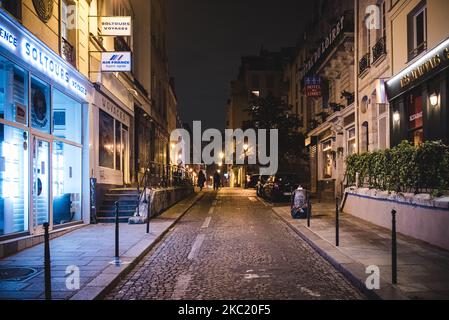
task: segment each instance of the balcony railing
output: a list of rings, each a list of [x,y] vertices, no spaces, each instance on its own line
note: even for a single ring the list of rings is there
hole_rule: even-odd
[[[360,76],[364,74],[370,67],[370,53],[367,53],[360,59],[359,64],[359,74]]]
[[[73,66],[76,67],[76,56],[74,48],[66,39],[62,38],[61,45],[61,49],[62,57],[69,63]]]
[[[115,51],[124,51],[128,52],[132,50],[131,49],[129,45],[126,41],[124,37],[115,37],[114,42],[114,47]]]
[[[414,49],[409,52],[409,61],[413,60],[416,57],[426,50],[427,50],[427,42],[425,41],[419,45]]]
[[[372,49],[373,57],[373,63],[377,62],[377,61],[387,53],[386,50],[386,39],[387,38],[383,37],[379,39]]]

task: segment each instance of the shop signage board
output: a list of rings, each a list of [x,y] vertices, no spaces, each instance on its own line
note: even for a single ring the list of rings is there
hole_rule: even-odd
[[[422,83],[436,74],[449,67],[449,39],[447,39],[430,51],[414,63],[388,81],[386,85],[387,94],[390,101],[417,85]]]
[[[71,91],[74,95],[86,100],[88,94],[88,90],[84,84],[86,81],[78,72],[59,56],[44,45],[19,24],[13,21],[8,17],[4,13],[0,12],[0,47],[10,52],[17,57],[22,59],[31,66],[44,74],[54,81]]]
[[[102,36],[128,36],[126,37],[132,36],[132,24],[131,17],[127,16],[117,16],[113,17],[99,17],[100,32]]]
[[[101,72],[130,72],[132,67],[131,60],[131,52],[101,52]]]
[[[306,77],[304,81],[305,89],[307,98],[308,97],[321,97],[322,95],[321,78],[317,76],[312,76],[314,77]]]

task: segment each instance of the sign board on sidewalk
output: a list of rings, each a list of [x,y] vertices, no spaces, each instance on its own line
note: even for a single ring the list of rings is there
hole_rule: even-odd
[[[102,36],[132,36],[132,26],[131,17],[127,16],[118,16],[114,17],[100,17],[100,32]]]
[[[101,72],[131,72],[131,52],[102,52],[101,61]]]

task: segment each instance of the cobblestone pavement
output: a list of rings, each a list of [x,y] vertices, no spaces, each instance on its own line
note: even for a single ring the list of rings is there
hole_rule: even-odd
[[[217,193],[209,192],[170,232],[162,242],[139,263],[133,271],[110,292],[106,299],[123,299],[130,300],[153,299],[159,300],[182,299],[190,300],[229,299],[257,299],[266,300],[289,299],[362,299],[366,298],[326,261],[286,225],[273,214],[271,209],[256,199],[254,192],[247,190],[238,190],[224,189]]]

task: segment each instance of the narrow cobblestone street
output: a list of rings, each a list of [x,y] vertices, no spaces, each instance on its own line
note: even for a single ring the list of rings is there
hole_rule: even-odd
[[[364,299],[363,295],[284,223],[263,203],[258,200],[253,191],[224,189],[217,193],[207,192],[203,199],[193,207],[152,252],[147,255],[136,267],[105,299],[111,300],[118,299],[134,300],[151,299],[190,299],[194,300],[225,299]]]

